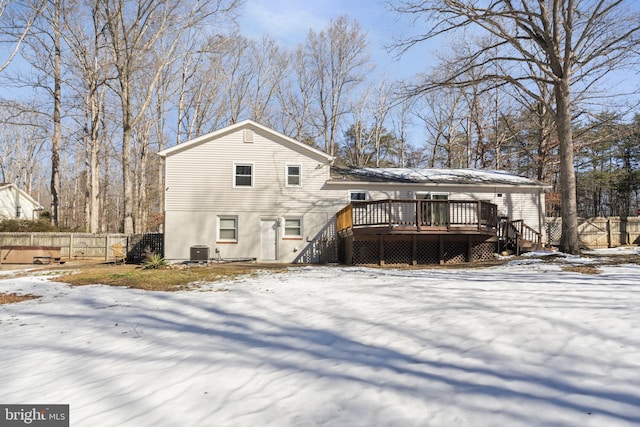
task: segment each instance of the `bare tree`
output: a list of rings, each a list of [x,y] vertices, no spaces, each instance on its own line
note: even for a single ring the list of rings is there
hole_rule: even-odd
[[[461,111],[464,99],[462,91],[455,87],[443,85],[432,90],[426,91],[417,96],[415,112],[415,116],[423,123],[427,138],[425,145],[431,145],[430,154],[428,158],[428,166],[432,168],[437,167],[463,167],[468,156],[469,148],[467,144],[469,140],[462,127],[463,115]]]
[[[560,175],[563,223],[560,250],[569,253],[578,253],[576,185],[572,128],[572,115],[574,104],[573,90],[587,90],[598,84],[603,76],[613,68],[627,65],[640,43],[640,14],[628,11],[624,0],[498,0],[490,2],[480,2],[469,0],[435,0],[430,2],[407,0],[390,4],[393,10],[412,15],[417,19],[428,18],[429,23],[424,33],[402,40],[397,47],[402,50],[440,35],[460,30],[478,31],[485,35],[468,61],[459,63],[453,79],[466,74],[471,69],[498,62],[511,64],[509,74],[495,74],[490,66],[479,78],[515,85],[539,102],[547,102],[528,88],[533,79],[542,78],[554,88],[554,112],[560,149]],[[535,77],[525,73],[529,64],[541,73]],[[413,88],[417,92],[428,91],[430,84]]]
[[[46,0],[39,0],[34,2],[28,1],[18,1],[0,0],[0,35],[8,37],[0,40],[3,44],[10,43],[13,45],[7,58],[0,62],[0,73],[8,67],[19,51],[22,43],[28,35],[34,22],[41,14],[47,2]],[[9,13],[10,6],[16,9],[17,18]]]
[[[45,116],[36,110],[33,105],[27,104],[9,103],[0,108],[0,182],[13,182],[29,193],[31,192],[34,186],[34,178],[43,172],[42,167],[44,160],[43,152],[48,135]]]
[[[257,42],[251,43],[249,62],[254,74],[250,95],[251,111],[250,115],[252,119],[267,126],[276,127],[275,112],[276,94],[285,76],[286,67],[281,67],[285,60],[285,56],[282,50],[273,39],[265,35]]]
[[[412,158],[412,148],[409,144],[408,139],[409,126],[411,125],[411,117],[415,102],[413,98],[400,97],[392,102],[390,113],[390,117],[392,125],[392,130],[397,137],[399,143],[398,158],[396,162],[399,167],[417,167],[417,165],[411,162]],[[393,89],[395,93],[402,93],[403,91],[401,86],[396,85],[397,87]]]
[[[16,12],[15,19],[22,24],[15,24],[15,27],[28,29],[27,33],[20,36],[16,35],[17,40],[24,43],[22,55],[38,73],[34,77],[30,75],[20,75],[13,77],[15,81],[38,90],[43,90],[50,96],[51,104],[43,103],[51,108],[50,113],[52,130],[50,158],[51,164],[50,189],[51,197],[51,220],[54,225],[58,226],[59,208],[60,178],[60,156],[62,133],[62,35],[61,20],[64,12],[62,2],[58,0],[37,0],[30,2],[22,3]]]
[[[282,131],[298,140],[312,143],[318,135],[318,131],[312,129],[310,116],[312,112],[314,90],[318,76],[307,67],[304,48],[299,46],[285,58],[285,76],[289,77],[282,80],[276,94],[280,106],[281,116],[281,122],[279,126]]]
[[[347,113],[348,97],[351,91],[364,81],[371,67],[367,50],[368,46],[365,34],[357,21],[351,21],[344,15],[335,20],[331,21],[327,29],[317,33],[311,29],[309,33],[305,46],[306,55],[305,62],[314,75],[314,95],[317,111],[314,115],[314,124],[322,137],[325,151],[332,156],[336,154],[336,143],[343,116]]]
[[[97,0],[78,5],[73,9],[68,9],[64,16],[64,29],[62,33],[68,50],[66,65],[73,83],[69,85],[79,110],[78,119],[85,161],[86,178],[85,185],[85,225],[91,233],[100,232],[101,217],[100,200],[100,154],[102,141],[106,84],[110,77],[110,63],[106,56],[104,38],[104,25],[96,11],[98,5]]]
[[[217,0],[213,1],[195,0],[161,0],[100,0],[100,13],[107,29],[107,38],[116,72],[116,84],[111,86],[121,103],[122,138],[123,210],[123,232],[134,233],[134,184],[133,180],[131,150],[133,129],[144,116],[149,105],[152,101],[155,88],[166,66],[175,60],[179,56],[178,47],[184,35],[191,31],[199,31],[216,16],[226,17],[235,10],[239,3],[235,0]],[[148,85],[144,88],[136,88],[140,91],[134,103],[134,81],[141,72],[148,76]]]

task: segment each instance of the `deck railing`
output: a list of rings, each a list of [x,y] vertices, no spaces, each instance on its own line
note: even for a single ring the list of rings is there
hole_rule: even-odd
[[[516,254],[520,255],[520,247],[523,240],[528,241],[536,247],[540,247],[542,244],[542,237],[540,233],[531,227],[525,224],[523,220],[515,220],[513,221],[507,221],[499,225],[498,235],[499,235],[506,245],[510,245],[515,248]]]
[[[431,200],[389,200],[361,201],[354,201],[338,212],[336,220],[338,231],[361,227],[387,226],[391,229],[395,228],[419,231],[450,231],[462,228],[482,230],[494,230],[497,226],[497,205],[481,201]]]

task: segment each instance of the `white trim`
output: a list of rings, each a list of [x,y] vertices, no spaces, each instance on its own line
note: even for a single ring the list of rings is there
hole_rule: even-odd
[[[413,197],[414,199],[418,199],[418,195],[428,195],[429,197],[428,199],[424,198],[420,198],[422,199],[431,200],[448,200],[450,195],[450,192],[445,192],[427,191],[417,190],[413,192]],[[446,196],[446,199],[433,199],[433,196]]]
[[[446,183],[412,183],[360,181],[353,181],[332,179],[327,181],[327,185],[345,187],[343,186],[352,187],[358,186],[365,187],[389,187],[400,190],[409,189],[415,191],[415,187],[436,188],[442,187],[447,188],[462,188],[466,189],[473,188],[487,188],[489,189],[504,188],[503,193],[508,193],[508,190],[519,189],[535,189],[542,190],[551,188],[551,185],[515,184],[500,184],[490,183],[486,184],[480,183],[458,184]]]
[[[250,162],[234,161],[232,171],[232,184],[233,188],[254,188],[255,178],[255,166],[254,162]],[[237,185],[236,182],[237,175],[236,174],[236,166],[251,166],[251,186],[243,185]],[[248,176],[246,175],[239,175],[242,176]]]
[[[357,193],[361,193],[365,195],[365,201],[370,199],[369,193],[365,190],[349,190],[348,193],[348,200],[349,202],[356,201],[362,201],[362,199],[354,199],[353,200],[352,195]]]
[[[303,224],[304,222],[302,216],[288,216],[283,218],[283,224],[282,226],[283,230],[282,235],[282,239],[302,239],[304,234],[303,231]],[[299,226],[296,228],[299,228],[299,234],[295,235],[286,235],[287,225],[287,221],[299,221]]]
[[[236,243],[238,242],[239,226],[239,221],[237,215],[217,215],[216,234],[216,242],[231,242]],[[220,233],[221,229],[221,220],[225,220],[230,219],[234,220],[235,228],[234,226],[235,239],[222,238]],[[225,230],[229,230],[231,228],[225,228]]]

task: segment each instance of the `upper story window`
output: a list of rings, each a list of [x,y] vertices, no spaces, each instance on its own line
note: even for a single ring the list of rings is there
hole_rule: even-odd
[[[234,187],[253,187],[253,170],[254,166],[250,163],[234,163]]]
[[[295,186],[301,186],[301,165],[286,165],[286,185],[290,187]]]
[[[368,197],[367,192],[363,191],[359,191],[351,190],[353,191],[349,191],[349,200],[352,201],[364,201],[368,199]]]

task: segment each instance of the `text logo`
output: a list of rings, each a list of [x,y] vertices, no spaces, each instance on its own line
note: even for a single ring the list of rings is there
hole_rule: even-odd
[[[0,427],[28,426],[41,427],[69,427],[69,405],[44,405],[16,404],[6,405],[0,404]]]

